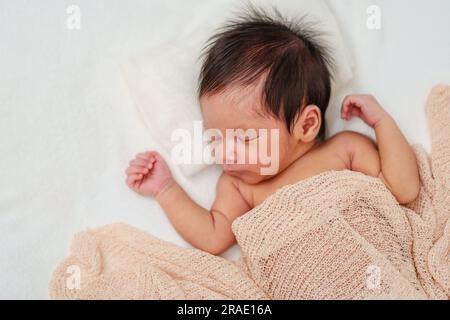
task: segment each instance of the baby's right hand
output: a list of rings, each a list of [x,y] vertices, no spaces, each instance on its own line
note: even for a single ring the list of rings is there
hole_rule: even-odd
[[[127,185],[134,191],[144,196],[149,196],[154,197],[166,187],[174,182],[169,168],[165,161],[157,151],[149,151],[148,152],[140,153],[136,155],[135,159],[131,160],[126,171],[127,178],[126,181]]]

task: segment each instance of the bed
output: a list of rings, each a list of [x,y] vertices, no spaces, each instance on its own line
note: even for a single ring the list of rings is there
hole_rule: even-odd
[[[112,5],[104,1],[78,1],[82,18],[81,29],[71,30],[66,27],[67,4],[51,0],[35,3],[24,1],[1,1],[0,6],[0,153],[0,232],[2,239],[0,246],[0,299],[46,299],[48,281],[55,265],[66,254],[71,237],[78,231],[120,221],[140,228],[160,238],[185,247],[189,246],[175,231],[155,201],[136,195],[126,187],[124,171],[129,161],[137,152],[158,148],[158,141],[150,134],[141,120],[120,71],[119,62],[126,60],[129,55],[147,49],[150,41],[157,41],[181,28],[186,21],[180,18],[205,14],[200,4],[194,5],[181,1],[146,1],[118,2]],[[336,93],[328,111],[329,135],[345,130],[355,130],[373,136],[372,132],[358,119],[346,124],[339,119],[339,102],[345,94],[356,92],[373,93],[393,116],[411,143],[419,143],[430,148],[423,107],[427,96],[433,84],[450,83],[450,16],[450,2],[446,0],[406,1],[329,0],[328,5],[335,15],[355,63],[353,81]],[[194,199],[207,208],[214,200],[214,187],[222,169],[216,166],[211,166],[189,179],[173,166],[174,176]],[[367,29],[367,8],[375,4],[381,11],[381,29]],[[235,246],[223,255],[228,259],[237,259],[240,250]]]

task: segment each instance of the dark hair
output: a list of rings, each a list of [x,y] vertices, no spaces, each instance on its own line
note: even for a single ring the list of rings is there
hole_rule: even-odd
[[[330,56],[329,49],[319,40],[319,33],[312,28],[312,24],[303,17],[294,21],[285,19],[276,8],[272,8],[275,14],[272,16],[263,10],[249,5],[245,11],[219,29],[217,33],[210,38],[203,49],[201,55],[204,59],[199,78],[198,93],[199,97],[220,93],[231,84],[236,84],[248,86],[267,74],[262,92],[262,99],[265,111],[285,121],[287,127],[290,133],[302,106],[313,104],[321,109],[322,123],[317,139],[323,140],[325,135],[325,112],[328,106],[330,98],[333,61]]]

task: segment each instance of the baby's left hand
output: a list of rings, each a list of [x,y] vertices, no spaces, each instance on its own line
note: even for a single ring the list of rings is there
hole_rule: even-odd
[[[341,113],[341,118],[345,120],[350,120],[354,116],[360,117],[365,123],[373,128],[383,119],[388,116],[388,113],[383,109],[375,98],[371,95],[348,95],[344,100],[342,104]]]

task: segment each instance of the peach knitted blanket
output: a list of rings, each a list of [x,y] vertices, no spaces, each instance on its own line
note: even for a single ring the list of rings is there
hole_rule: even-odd
[[[69,256],[61,262],[54,272],[49,285],[49,296],[54,299],[376,299],[384,298],[403,299],[449,299],[450,293],[450,86],[436,86],[428,98],[426,110],[432,143],[432,151],[430,156],[420,146],[414,146],[420,169],[421,189],[418,199],[402,207],[379,179],[348,170],[325,172],[280,189],[259,205],[233,222],[232,229],[242,250],[241,258],[236,263],[192,248],[184,249],[123,224],[115,224],[80,233],[73,239]]]

